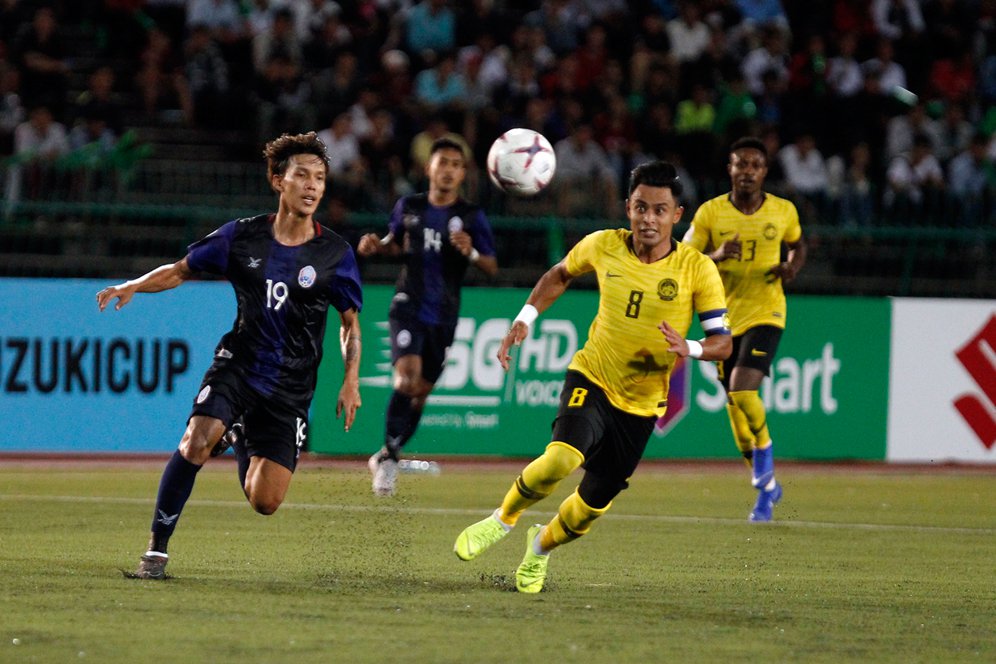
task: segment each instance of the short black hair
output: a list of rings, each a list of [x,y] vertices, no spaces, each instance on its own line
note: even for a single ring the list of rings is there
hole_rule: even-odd
[[[763,141],[759,138],[752,136],[747,136],[737,140],[730,146],[730,155],[741,149],[755,149],[762,153],[767,163],[768,159],[768,151]]]
[[[661,159],[641,164],[632,170],[630,174],[627,194],[628,198],[638,186],[643,185],[654,187],[664,187],[670,189],[675,199],[679,199],[684,189],[674,165]]]
[[[325,165],[327,174],[330,168],[330,162],[324,142],[318,138],[316,131],[303,134],[290,135],[286,133],[266,144],[263,154],[267,161],[268,170],[267,174],[269,180],[274,175],[282,176],[287,168],[291,157],[300,154],[310,154],[319,157]]]
[[[465,160],[468,158],[464,151],[464,147],[454,139],[444,136],[433,141],[430,150],[430,156],[443,149],[452,149],[456,150],[462,154]]]

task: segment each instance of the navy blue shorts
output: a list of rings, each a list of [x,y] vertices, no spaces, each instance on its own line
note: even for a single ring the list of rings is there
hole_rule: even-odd
[[[407,355],[419,355],[422,360],[422,377],[431,384],[435,384],[441,375],[445,366],[447,349],[452,345],[455,333],[456,324],[429,325],[415,319],[402,318],[389,315],[389,320],[392,364],[396,363],[400,357]]]
[[[654,416],[639,416],[624,412],[611,404],[602,389],[578,371],[568,371],[566,375],[557,416],[554,422],[552,440],[563,442],[580,451],[584,456],[583,468],[597,475],[618,482],[622,488],[634,472],[642,457],[657,420]]]
[[[222,421],[226,428],[241,417],[243,421],[246,447],[249,456],[259,456],[273,461],[293,471],[306,441],[310,400],[293,402],[270,395],[262,395],[249,384],[239,366],[230,359],[217,358],[206,373],[199,392],[194,401],[191,416],[198,415],[212,417]]]

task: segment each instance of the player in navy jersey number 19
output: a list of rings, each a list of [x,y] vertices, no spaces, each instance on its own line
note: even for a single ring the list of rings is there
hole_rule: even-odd
[[[384,447],[370,458],[374,494],[385,496],[394,495],[400,450],[415,432],[428,396],[442,373],[447,349],[453,341],[459,313],[461,285],[466,271],[472,264],[492,277],[498,270],[492,233],[483,211],[460,197],[460,189],[466,174],[466,156],[461,146],[453,140],[442,138],[433,143],[426,171],[429,182],[429,192],[406,196],[398,200],[391,214],[388,233],[383,239],[372,233],[363,236],[357,246],[360,256],[384,255],[404,257],[389,313],[392,361],[394,367],[393,392],[387,405]]]
[[[273,514],[283,501],[307,434],[309,408],[314,393],[329,305],[338,310],[345,374],[335,410],[348,432],[360,403],[359,386],[361,285],[355,257],[349,243],[312,219],[325,190],[328,167],[326,148],[314,133],[281,136],[265,146],[269,183],[279,195],[278,212],[231,221],[190,246],[186,256],[174,264],[162,266],[137,279],[103,289],[96,296],[101,312],[116,297],[118,310],[138,292],[158,292],[174,288],[201,271],[226,277],[236,292],[238,311],[232,330],[222,337],[196,398],[182,440],[163,471],[154,512],[150,542],[136,572],[128,576],[152,579],[166,578],[167,544],[203,464],[228,443],[234,447],[241,486],[251,506],[261,514]]]

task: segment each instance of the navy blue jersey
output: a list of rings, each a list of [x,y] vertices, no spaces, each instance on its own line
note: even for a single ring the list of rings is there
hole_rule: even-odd
[[[262,215],[229,222],[189,247],[187,261],[191,269],[226,276],[235,290],[238,308],[234,327],[220,341],[216,356],[231,359],[242,367],[251,386],[262,394],[282,396],[293,399],[309,399],[313,396],[322,350],[328,309],[331,304],[339,311],[360,310],[362,305],[361,283],[354,254],[348,243],[330,230],[315,223],[315,237],[300,246],[285,246],[274,239],[272,228],[274,215]]]
[[[404,252],[404,263],[396,284],[396,294],[392,302],[391,313],[402,317],[414,318],[431,325],[456,323],[459,313],[461,285],[470,261],[449,242],[449,232],[462,230],[471,235],[473,246],[483,256],[495,256],[495,247],[491,229],[482,209],[461,199],[447,207],[437,207],[430,204],[425,193],[403,196],[396,204],[391,214],[389,228],[393,241],[402,247]]]

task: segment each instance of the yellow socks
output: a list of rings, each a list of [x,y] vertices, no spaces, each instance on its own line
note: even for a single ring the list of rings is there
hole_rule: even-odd
[[[753,448],[765,448],[772,444],[766,422],[766,412],[762,401],[756,389],[748,391],[735,391],[728,394],[733,407],[739,410],[743,415],[750,434],[753,438]],[[738,443],[738,447],[746,454],[746,450],[741,446],[741,440],[734,417],[731,414],[731,420]]]
[[[578,538],[589,532],[594,521],[608,510],[611,504],[599,509],[593,508],[586,504],[576,491],[563,501],[559,508],[558,513],[545,527],[540,533],[539,542],[542,553],[547,553],[554,548]]]
[[[548,445],[543,455],[535,459],[525,468],[507,493],[500,508],[499,519],[509,526],[514,526],[521,514],[529,507],[552,493],[560,482],[584,462],[584,457],[579,451],[563,442],[555,441]]]

